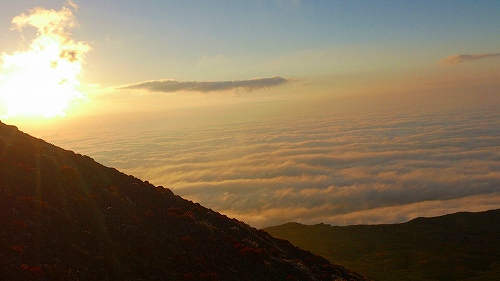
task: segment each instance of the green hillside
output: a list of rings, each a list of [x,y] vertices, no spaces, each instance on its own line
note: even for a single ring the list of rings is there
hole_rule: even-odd
[[[278,226],[263,229],[275,237],[286,239],[297,246],[322,256],[335,263],[339,263],[360,273],[368,275],[380,280],[500,280],[500,209],[477,213],[459,213],[431,218],[418,218],[403,224],[379,225],[333,226],[321,224],[307,226],[297,223],[289,223]]]

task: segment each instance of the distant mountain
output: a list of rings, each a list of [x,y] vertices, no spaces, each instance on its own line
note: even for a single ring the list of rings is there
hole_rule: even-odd
[[[287,241],[274,238],[266,233],[175,195],[168,188],[158,187],[99,164],[89,157],[67,151],[21,132],[15,127],[0,123],[0,280],[371,280],[294,246]]]
[[[500,209],[476,213],[459,213],[431,218],[418,218],[402,224],[380,225],[332,226],[323,224],[313,225],[304,225],[297,223],[289,223],[274,227],[264,228],[265,231],[276,237],[289,240],[293,244],[333,261],[338,262],[356,271],[373,277],[380,280],[500,280]]]

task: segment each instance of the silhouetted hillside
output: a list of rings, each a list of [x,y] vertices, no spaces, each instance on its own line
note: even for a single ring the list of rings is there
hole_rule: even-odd
[[[287,239],[298,246],[320,255],[330,260],[334,260],[354,270],[381,280],[500,280],[500,209],[477,213],[459,213],[431,218],[418,218],[402,224],[380,225],[333,226],[322,224],[308,226],[296,223],[291,223],[263,229],[274,236]]]
[[[99,164],[89,157],[64,150],[20,132],[16,127],[0,123],[0,275],[2,280],[370,280],[342,267],[294,246],[287,241],[274,238],[268,234],[175,195],[168,188],[158,187]]]

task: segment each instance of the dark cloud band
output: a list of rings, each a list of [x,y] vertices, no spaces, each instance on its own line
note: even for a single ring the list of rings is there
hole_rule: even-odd
[[[117,89],[123,90],[130,89],[141,89],[156,92],[162,92],[166,93],[182,91],[190,91],[206,93],[220,91],[225,91],[240,88],[250,91],[281,85],[288,82],[288,80],[277,76],[267,78],[259,78],[246,80],[224,81],[186,81],[164,80],[147,81],[131,85],[118,87]]]

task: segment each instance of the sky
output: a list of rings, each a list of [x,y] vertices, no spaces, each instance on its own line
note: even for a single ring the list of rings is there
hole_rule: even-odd
[[[418,216],[500,207],[498,107],[500,103],[500,3],[493,1],[302,1],[298,0],[208,1],[54,0],[0,1],[0,119],[36,136],[94,158],[100,162],[169,188],[187,198],[260,227],[293,220],[308,223],[322,222],[336,224],[398,222]]]

